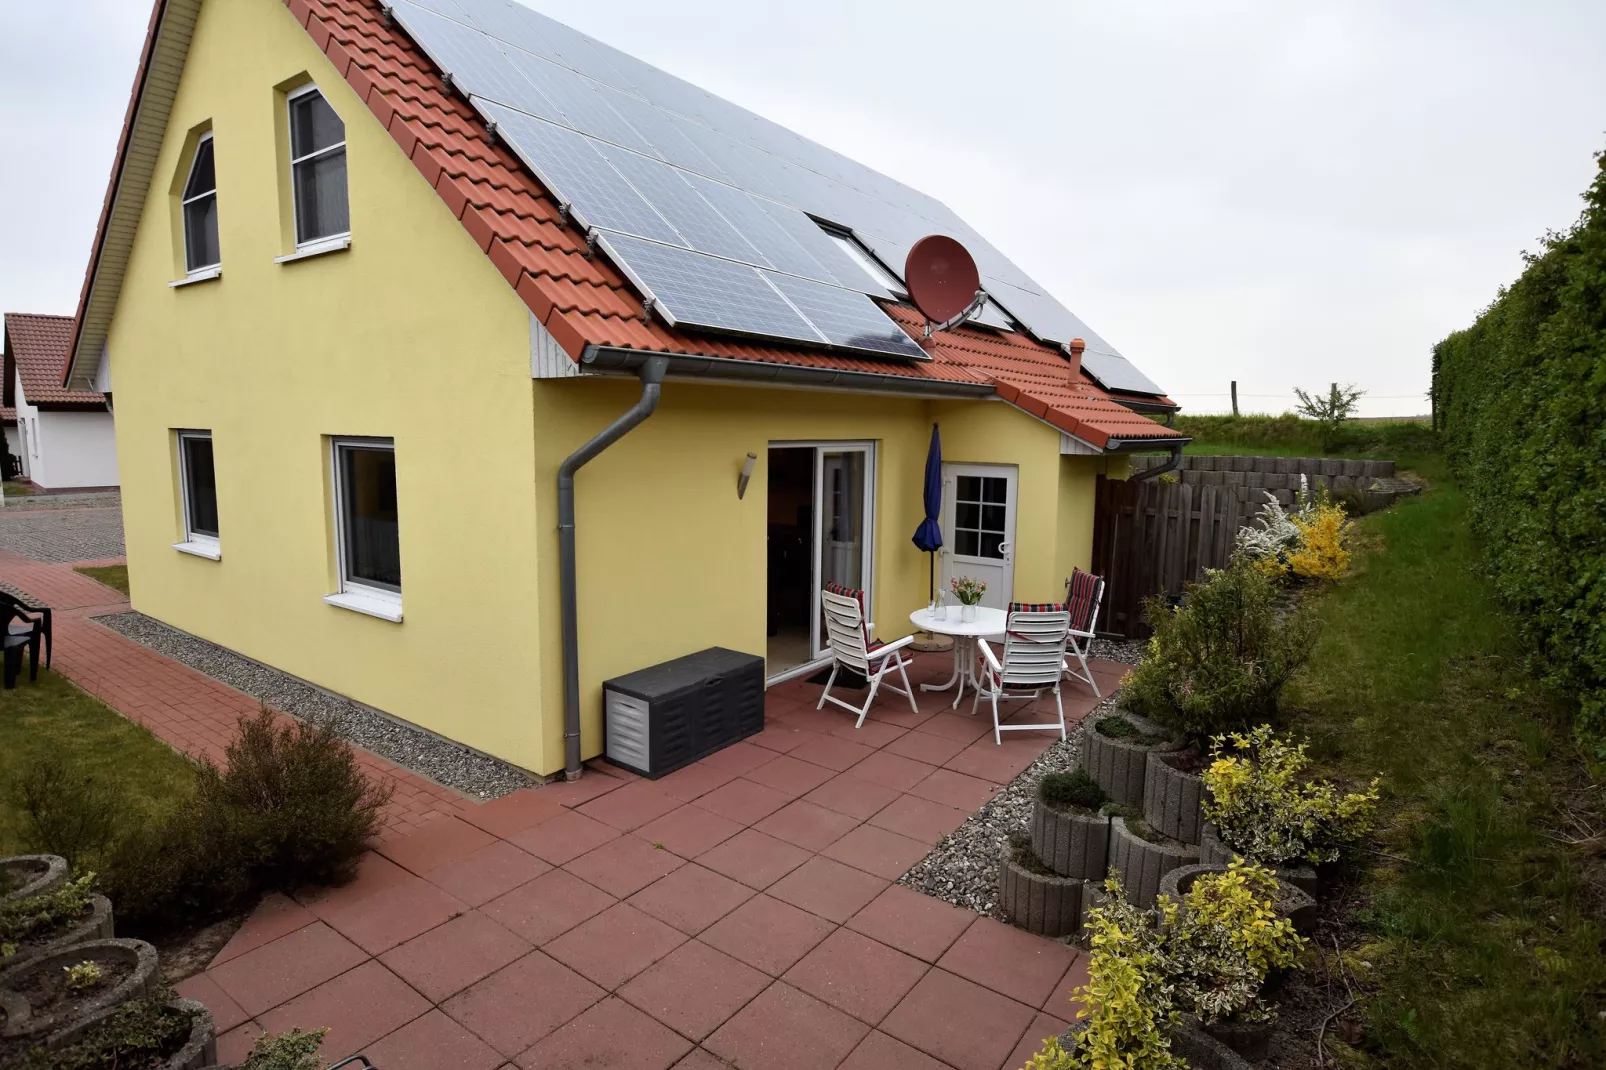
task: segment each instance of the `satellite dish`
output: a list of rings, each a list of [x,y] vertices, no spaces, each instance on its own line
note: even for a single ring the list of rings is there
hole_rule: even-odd
[[[905,282],[912,302],[939,330],[956,325],[978,310],[984,298],[980,285],[979,273],[973,258],[958,240],[944,235],[929,235],[918,240],[909,252],[905,267]]]

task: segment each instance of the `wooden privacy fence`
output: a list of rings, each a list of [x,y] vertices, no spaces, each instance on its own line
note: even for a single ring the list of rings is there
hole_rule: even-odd
[[[1180,595],[1184,584],[1197,578],[1205,568],[1223,568],[1229,559],[1238,529],[1251,520],[1262,506],[1242,500],[1237,487],[1151,480],[1113,480],[1100,476],[1097,481],[1092,570],[1107,579],[1099,630],[1129,637],[1144,637],[1150,632],[1143,618],[1143,601],[1152,594]]]

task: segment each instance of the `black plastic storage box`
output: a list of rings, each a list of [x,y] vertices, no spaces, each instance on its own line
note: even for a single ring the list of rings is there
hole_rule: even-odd
[[[608,761],[649,779],[656,779],[759,731],[764,727],[764,658],[723,648],[714,647],[604,682],[605,756]]]

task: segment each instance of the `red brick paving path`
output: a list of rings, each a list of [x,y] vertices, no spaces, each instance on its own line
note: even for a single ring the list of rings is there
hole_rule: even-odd
[[[486,804],[473,803],[370,755],[364,765],[401,785],[387,836],[349,886],[265,900],[206,971],[180,984],[181,993],[203,1000],[218,1018],[220,1062],[237,1062],[260,1031],[329,1027],[327,1058],[363,1050],[381,1070],[527,1070],[603,1066],[634,1070],[698,1070],[731,1064],[749,1070],[1013,1070],[1072,1017],[1068,991],[1086,977],[1079,952],[890,883],[1048,746],[1052,733],[1012,733],[996,746],[987,719],[949,712],[950,694],[921,694],[917,715],[896,695],[881,697],[862,730],[845,714],[814,711],[819,688],[796,680],[766,693],[766,731],[654,783],[599,765],[579,781],[526,790]],[[126,604],[69,568],[0,556],[0,578],[59,606],[57,668],[178,747],[214,754],[255,701],[86,619]],[[913,681],[946,679],[951,662],[936,654],[918,660]],[[1067,716],[1079,720],[1095,703],[1086,688],[1070,685]],[[1113,687],[1125,667],[1094,662],[1100,681]]]

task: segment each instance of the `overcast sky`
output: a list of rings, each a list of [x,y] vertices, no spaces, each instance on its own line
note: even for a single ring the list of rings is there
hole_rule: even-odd
[[[531,6],[941,198],[1194,412],[1223,411],[1234,378],[1246,410],[1282,411],[1294,387],[1351,381],[1369,392],[1364,411],[1375,416],[1424,412],[1430,345],[1470,320],[1521,268],[1520,253],[1576,218],[1606,133],[1606,3],[1581,2],[1123,2],[992,0],[988,4],[854,0],[759,5],[748,0],[540,0]],[[149,10],[147,0],[75,0],[70,4],[0,3],[0,305],[5,311],[73,312]]]

